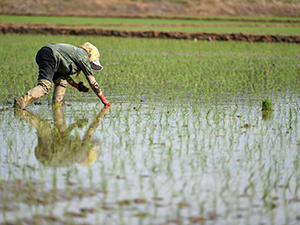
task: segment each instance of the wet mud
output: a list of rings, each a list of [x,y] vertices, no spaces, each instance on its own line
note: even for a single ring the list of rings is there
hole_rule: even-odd
[[[117,30],[102,29],[92,28],[65,28],[57,27],[54,25],[37,26],[33,24],[1,23],[0,26],[0,33],[7,34],[5,33],[28,34],[42,34],[65,35],[83,35],[106,36],[126,37],[149,38],[174,39],[195,40],[220,41],[238,41],[255,42],[292,43],[300,43],[300,35],[282,35],[260,34],[236,33],[214,33],[198,32],[194,33],[186,32],[179,32],[157,31],[139,31]]]
[[[92,189],[90,188],[84,188],[77,184],[72,188],[71,187],[67,190],[58,189],[44,190],[40,183],[33,181],[27,182],[21,179],[17,179],[13,181],[9,181],[3,180],[1,181],[0,196],[1,203],[0,204],[0,209],[6,211],[13,211],[18,210],[20,206],[16,203],[21,202],[28,205],[41,205],[46,206],[58,202],[70,201],[75,198],[80,199],[86,197],[91,197],[95,196],[100,193],[104,193],[102,189],[96,187]]]

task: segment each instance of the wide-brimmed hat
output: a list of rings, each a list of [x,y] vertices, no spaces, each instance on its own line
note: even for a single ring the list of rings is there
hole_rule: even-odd
[[[89,42],[87,42],[80,46],[79,47],[83,49],[87,52],[89,59],[91,63],[91,68],[96,71],[100,71],[104,68],[103,67],[99,62],[100,54],[97,48]]]

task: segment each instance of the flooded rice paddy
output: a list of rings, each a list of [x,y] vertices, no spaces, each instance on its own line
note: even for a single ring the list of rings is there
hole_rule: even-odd
[[[43,99],[36,104],[29,105],[26,111],[14,111],[12,107],[8,107],[0,113],[0,166],[0,224],[300,224],[300,170],[299,166],[300,140],[298,117],[300,110],[299,93],[283,92],[271,97],[274,110],[265,112],[261,110],[261,98],[236,97],[234,102],[223,99],[219,101],[194,101],[190,99],[181,102],[171,98],[164,101],[156,101],[141,95],[138,102],[126,101],[117,96],[110,96],[112,106],[107,108],[93,100],[89,101],[66,102],[66,106],[54,108]]]
[[[300,139],[298,117],[300,111],[299,86],[299,46],[295,44],[262,44],[229,42],[225,43],[216,42],[148,39],[57,35],[21,35],[9,34],[0,36],[0,63],[1,71],[0,82],[3,88],[0,95],[0,224],[134,224],[156,225],[170,224],[300,224],[300,172],[299,163]],[[87,41],[101,47],[101,62],[105,69],[95,75],[106,97],[112,104],[110,108],[104,108],[93,93],[83,95],[68,86],[64,107],[52,108],[51,103],[52,93],[29,105],[26,111],[14,111],[12,107],[13,99],[19,97],[36,84],[38,69],[34,61],[36,52],[43,44],[56,42],[71,43],[77,46]],[[262,101],[269,98],[274,110],[262,112]],[[80,76],[78,81],[87,81]]]

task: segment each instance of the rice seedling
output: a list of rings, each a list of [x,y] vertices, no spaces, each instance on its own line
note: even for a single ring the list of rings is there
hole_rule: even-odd
[[[263,99],[262,102],[262,110],[265,111],[270,111],[274,109],[273,106],[272,102],[268,99]]]

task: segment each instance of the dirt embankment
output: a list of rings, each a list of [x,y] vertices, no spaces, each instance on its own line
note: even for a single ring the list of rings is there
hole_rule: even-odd
[[[62,15],[69,15],[74,14],[78,16],[103,16],[108,15],[112,16],[121,15],[129,16],[136,15],[180,15],[229,16],[285,16],[300,17],[300,4],[299,0],[278,0],[274,1],[258,0],[180,0],[176,1],[172,0],[95,0],[88,0],[84,1],[80,0],[67,0],[63,1],[59,0],[1,0],[0,5],[0,13],[26,13],[37,14],[35,13]]]
[[[30,34],[51,34],[58,35],[56,34],[71,35],[86,35],[107,36],[128,37],[151,38],[163,38],[180,39],[193,40],[222,41],[237,41],[260,42],[277,42],[296,43],[300,44],[300,35],[259,35],[243,33],[222,34],[214,33],[200,33],[178,32],[150,31],[138,31],[116,30],[111,30],[92,28],[87,28],[83,29],[79,28],[64,28],[48,25],[41,26],[41,25],[36,26],[32,24],[1,23],[0,24],[0,33],[6,34],[7,33]]]

